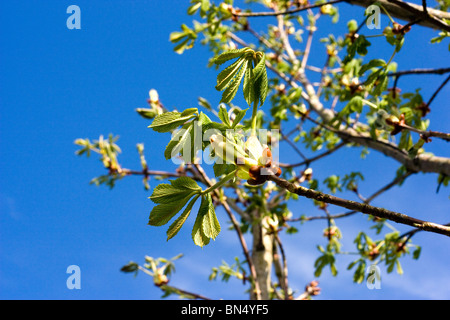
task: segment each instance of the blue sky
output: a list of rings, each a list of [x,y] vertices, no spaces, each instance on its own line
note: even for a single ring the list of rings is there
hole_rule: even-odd
[[[156,88],[165,107],[183,109],[196,106],[198,97],[203,96],[216,106],[221,96],[214,89],[216,71],[205,68],[210,54],[200,45],[182,55],[174,53],[168,38],[183,23],[190,24],[192,18],[186,15],[187,1],[80,1],[27,1],[0,1],[0,4],[0,211],[0,299],[159,299],[161,292],[152,285],[152,279],[142,274],[135,278],[120,272],[119,268],[131,260],[142,263],[145,255],[170,258],[180,253],[186,254],[177,264],[177,271],[171,280],[173,285],[215,298],[247,299],[241,282],[231,280],[229,284],[206,280],[212,267],[219,266],[222,260],[232,264],[235,256],[242,257],[236,234],[225,230],[229,222],[221,208],[217,211],[223,231],[215,242],[202,249],[193,245],[190,235],[191,218],[174,239],[166,241],[166,227],[157,228],[146,225],[152,206],[139,178],[131,177],[118,182],[114,190],[89,185],[90,179],[103,173],[100,162],[94,157],[89,159],[76,157],[73,141],[78,137],[95,139],[101,134],[117,133],[123,153],[118,160],[127,168],[140,168],[135,145],[140,142],[145,144],[148,164],[154,169],[173,170],[175,165],[163,158],[162,151],[170,138],[147,129],[148,123],[133,112],[136,107],[145,107],[149,89]],[[318,299],[450,299],[449,251],[450,242],[443,236],[422,232],[414,236],[414,242],[423,246],[420,260],[402,259],[405,275],[388,274],[382,269],[382,290],[370,290],[364,285],[352,284],[352,274],[345,269],[352,257],[343,256],[338,259],[339,276],[334,279],[326,269],[319,279],[322,292]],[[444,223],[449,222],[448,188],[436,194],[437,176],[419,174],[410,178],[402,188],[394,188],[391,193],[377,198],[375,204],[419,218]],[[331,158],[322,160],[313,167],[319,179],[336,172],[340,174],[358,170],[366,174],[360,191],[367,196],[390,181],[398,167],[398,163],[372,151],[365,161],[359,159],[359,150],[342,149]],[[314,278],[313,262],[319,256],[315,244],[326,244],[321,234],[326,224],[316,221],[299,226],[300,232],[284,240],[289,261],[290,284],[299,291]],[[404,49],[396,58],[400,69],[443,67],[442,61],[448,61],[448,42],[432,46],[425,43],[436,33],[420,27],[410,33],[424,45],[407,40]],[[433,102],[430,118],[432,130],[448,131],[449,110],[447,106],[450,94],[446,87]],[[399,86],[406,91],[419,87],[426,100],[444,79],[440,76],[411,76],[400,79]],[[360,229],[369,226],[366,216],[358,216],[337,222],[344,234],[343,250],[353,251],[352,241]],[[344,32],[346,21],[351,18],[362,19],[362,9],[343,4],[340,24],[334,26],[324,21],[324,35],[331,29]],[[81,9],[81,30],[68,30],[66,7],[76,3]],[[78,265],[81,270],[81,290],[68,290],[66,286],[68,265]],[[303,199],[291,206],[294,215],[315,215],[309,200]],[[443,156],[450,156],[448,145],[435,140],[430,146],[430,151]],[[380,44],[378,53],[388,60],[392,51],[380,38],[373,38],[373,46]],[[281,145],[281,162],[295,161],[288,146]],[[311,64],[323,65],[324,56],[312,55]],[[267,20],[257,20],[254,25],[258,31]],[[395,225],[402,233],[410,228]],[[244,105],[243,99],[238,97],[235,103]],[[333,213],[343,212],[338,208],[332,208]],[[377,32],[365,30],[368,35]],[[383,17],[382,25],[389,22]]]

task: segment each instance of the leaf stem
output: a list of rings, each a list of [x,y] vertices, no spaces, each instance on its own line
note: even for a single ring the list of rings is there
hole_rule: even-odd
[[[200,195],[204,195],[222,186],[228,181],[230,180],[235,176],[236,170],[234,170],[225,176],[225,177],[215,184],[204,190],[200,192]]]
[[[256,98],[253,105],[252,116],[251,131],[251,135],[254,136],[256,136],[256,131],[257,115],[258,105],[258,101]]]
[[[365,99],[361,99],[363,103],[375,109],[378,109],[378,106],[371,102]]]

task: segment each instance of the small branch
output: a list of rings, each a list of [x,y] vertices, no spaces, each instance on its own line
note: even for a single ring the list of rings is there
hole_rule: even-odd
[[[450,79],[450,74],[444,81],[433,94],[431,98],[429,100],[427,104],[428,108],[429,106],[435,98],[437,95],[441,90],[447,83]]]
[[[291,164],[279,164],[280,167],[287,168],[291,168],[300,166],[304,165],[308,165],[313,162],[322,158],[336,151],[346,145],[346,142],[341,142],[332,148],[323,153],[311,158],[305,160],[299,163]]]
[[[272,175],[267,178],[275,183],[280,187],[298,195],[335,205],[367,214],[377,217],[387,219],[399,223],[412,226],[427,231],[445,235],[450,237],[450,227],[445,226],[434,223],[421,220],[407,216],[407,215],[381,208],[372,206],[367,204],[344,199],[330,195],[317,191],[296,185],[276,176]]]
[[[285,15],[299,12],[307,10],[321,7],[325,5],[339,3],[339,2],[343,2],[345,0],[333,0],[324,3],[316,4],[300,7],[295,9],[282,11],[268,12],[234,12],[233,14],[234,16],[243,17],[257,17],[278,16]]]
[[[388,77],[398,76],[414,74],[439,74],[441,75],[450,72],[450,66],[449,68],[445,68],[429,69],[425,68],[423,69],[419,68],[417,69],[407,70],[390,73],[389,72]]]
[[[312,42],[314,31],[315,26],[309,26],[309,31],[306,45],[304,54],[302,60],[301,64],[301,68],[305,69],[306,67],[310,52]]]
[[[135,175],[154,176],[174,177],[178,177],[187,176],[184,174],[182,174],[164,171],[152,170],[147,170],[149,169],[139,171],[137,170],[126,169],[122,169],[122,173],[128,175]],[[193,179],[199,181],[199,179],[194,177],[193,178]]]
[[[393,17],[407,21],[413,21],[419,18],[422,19],[416,23],[419,25],[435,29],[450,31],[450,25],[445,24],[444,19],[450,19],[450,13],[430,8],[428,8],[425,12],[422,3],[421,5],[397,0],[346,0],[347,3],[365,7],[367,7],[373,4],[380,5]]]
[[[282,139],[288,143],[295,151],[300,157],[306,161],[308,159],[305,156],[289,138],[280,131],[281,133]]]
[[[446,133],[435,131],[424,131],[410,126],[405,124],[397,124],[400,128],[408,130],[421,134],[425,139],[431,137],[435,137],[440,138],[447,141],[450,141],[450,133]]]

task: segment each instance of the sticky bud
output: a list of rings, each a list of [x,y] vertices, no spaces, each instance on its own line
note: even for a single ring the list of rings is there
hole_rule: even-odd
[[[255,166],[250,167],[249,172],[250,177],[255,180],[258,180],[261,176],[261,167],[257,165],[253,165]]]

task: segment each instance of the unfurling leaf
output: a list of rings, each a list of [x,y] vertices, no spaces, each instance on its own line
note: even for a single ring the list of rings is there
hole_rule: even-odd
[[[149,127],[158,132],[168,132],[173,130],[182,125],[189,120],[196,117],[198,112],[196,108],[186,109],[183,113],[175,112],[167,112],[156,116],[152,123]]]
[[[216,216],[214,207],[211,196],[208,194],[203,196],[202,197],[202,201],[199,210],[192,232],[192,237],[195,244],[202,247],[208,244],[211,238],[215,239],[220,232],[220,225],[218,221]]]

